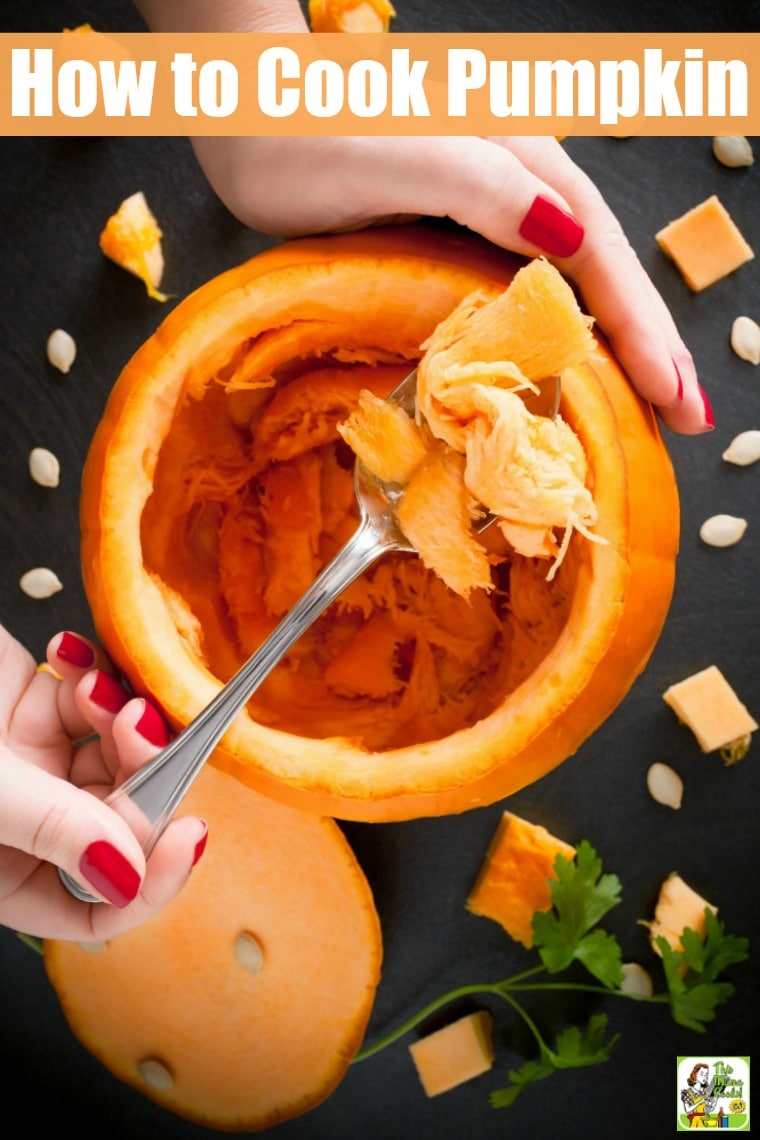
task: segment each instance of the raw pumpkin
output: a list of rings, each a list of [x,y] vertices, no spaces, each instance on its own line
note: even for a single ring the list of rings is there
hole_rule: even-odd
[[[108,219],[100,235],[99,242],[102,252],[117,264],[143,281],[149,296],[158,301],[167,301],[167,296],[158,290],[164,272],[164,261],[161,241],[162,233],[142,191],[138,191],[123,201],[116,212]]]
[[[705,910],[708,909],[717,914],[717,909],[692,888],[674,871],[669,874],[661,885],[656,904],[653,921],[641,923],[649,928],[650,943],[657,954],[661,953],[655,942],[657,937],[664,937],[673,950],[682,950],[681,936],[685,928],[690,928],[704,938],[706,926]]]
[[[421,557],[454,591],[468,598],[471,590],[494,588],[488,554],[473,532],[473,526],[488,510],[514,553],[553,559],[546,578],[554,578],[576,529],[591,541],[598,540],[589,530],[598,521],[592,495],[586,484],[586,458],[580,441],[562,417],[530,411],[525,396],[539,397],[542,387],[572,365],[584,362],[594,348],[590,318],[583,314],[570,287],[554,266],[539,258],[520,268],[506,289],[495,298],[475,293],[465,298],[422,345],[424,353],[417,370],[415,418],[367,393],[361,394],[358,408],[339,430],[372,476],[401,485],[404,494],[394,510],[401,529]],[[537,327],[551,323],[551,343],[536,346]],[[560,546],[554,528],[565,532]]]
[[[469,235],[424,225],[289,241],[216,278],[180,303],[128,364],[113,389],[87,458],[80,506],[84,582],[100,638],[137,690],[151,692],[176,728],[190,721],[277,622],[319,567],[349,537],[356,525],[348,450],[338,436],[333,396],[338,373],[346,386],[387,393],[420,357],[420,346],[469,293],[499,296],[521,262]],[[493,589],[458,598],[413,555],[389,556],[354,583],[270,675],[224,738],[212,761],[266,794],[320,814],[375,822],[456,812],[501,799],[567,759],[616,707],[646,663],[664,621],[672,591],[678,532],[678,502],[673,473],[652,408],[640,400],[599,336],[587,362],[563,370],[562,414],[583,447],[604,546],[574,534],[556,577],[547,583],[545,559],[510,556],[503,541],[494,552]],[[549,313],[532,325],[531,339],[553,336]],[[287,435],[287,450],[268,463],[266,451]],[[524,355],[541,354],[543,346],[525,345]]]
[[[175,1114],[219,1130],[257,1131],[306,1112],[327,1097],[341,1080],[364,1035],[378,982],[382,951],[379,926],[369,886],[336,824],[264,799],[228,775],[207,766],[188,795],[188,808],[208,820],[210,839],[206,852],[179,897],[153,920],[100,946],[48,940],[44,948],[46,969],[74,1034],[115,1076]]]
[[[467,899],[467,910],[500,923],[511,937],[529,949],[533,943],[532,919],[535,912],[551,910],[552,905],[550,880],[556,877],[554,866],[558,854],[570,862],[576,856],[574,847],[553,835],[543,826],[526,820],[510,812],[504,812],[491,841],[482,867]]]
[[[308,12],[311,31],[317,33],[379,33],[388,31],[390,24],[396,13],[389,0],[309,0]]]
[[[443,1093],[490,1070],[494,1057],[492,1037],[493,1030],[492,1015],[487,1010],[479,1010],[421,1038],[408,1047],[420,1080],[426,1093],[430,1097]]]

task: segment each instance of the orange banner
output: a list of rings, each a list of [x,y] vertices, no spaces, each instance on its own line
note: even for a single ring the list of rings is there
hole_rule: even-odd
[[[704,33],[632,34],[290,34],[62,34],[0,34],[0,132],[5,135],[258,135],[606,134],[699,135],[760,133],[760,36]]]

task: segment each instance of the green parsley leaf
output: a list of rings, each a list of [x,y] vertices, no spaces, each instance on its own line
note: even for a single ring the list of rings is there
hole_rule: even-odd
[[[609,1041],[605,1041],[605,1034],[608,1020],[606,1014],[598,1013],[591,1017],[585,1029],[575,1026],[568,1027],[558,1034],[554,1059],[555,1068],[561,1069],[586,1066],[601,1063],[609,1060],[610,1054],[620,1035],[616,1034]]]
[[[508,1076],[511,1083],[503,1089],[494,1090],[490,1095],[490,1103],[492,1107],[497,1108],[510,1107],[527,1085],[550,1076],[556,1072],[556,1068],[547,1057],[540,1060],[531,1060],[526,1062],[517,1069],[508,1071]]]
[[[663,936],[658,936],[655,941],[662,958],[671,1012],[675,1022],[698,1032],[705,1032],[706,1024],[715,1019],[717,1007],[729,999],[735,988],[729,983],[716,981],[720,974],[729,966],[745,960],[748,956],[749,943],[746,938],[726,934],[724,925],[710,908],[705,908],[705,937],[687,926],[681,934],[682,950],[674,950]]]
[[[585,1028],[570,1026],[559,1033],[553,1050],[543,1043],[540,1059],[528,1061],[517,1069],[508,1071],[510,1083],[506,1088],[494,1091],[489,1099],[492,1107],[509,1107],[527,1085],[550,1076],[557,1071],[599,1064],[607,1061],[619,1035],[605,1041],[607,1018],[604,1014],[593,1015]]]
[[[605,914],[620,902],[621,884],[616,874],[602,874],[602,864],[593,847],[585,840],[579,844],[574,862],[557,855],[554,867],[556,878],[550,881],[553,907],[550,911],[534,913],[532,921],[533,943],[549,973],[558,973],[566,969],[575,960],[581,962],[590,973],[608,987],[616,987],[622,979],[621,950],[614,936],[602,931],[589,932]]]

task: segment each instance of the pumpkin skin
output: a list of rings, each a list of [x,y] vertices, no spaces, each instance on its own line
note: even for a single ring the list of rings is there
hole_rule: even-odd
[[[542,776],[572,755],[618,705],[644,667],[659,636],[672,595],[679,530],[678,496],[673,471],[651,407],[639,398],[600,336],[591,361],[563,373],[562,413],[585,447],[605,546],[572,537],[576,569],[569,611],[561,634],[534,670],[484,717],[437,740],[371,752],[347,736],[313,739],[266,726],[241,713],[215,752],[211,761],[266,795],[315,813],[362,821],[387,821],[456,813],[500,800]],[[291,326],[295,352],[322,346],[371,344],[415,363],[420,343],[466,294],[477,288],[503,290],[520,263],[516,258],[470,236],[419,225],[289,241],[212,280],[180,303],[126,365],[111,394],[85,464],[81,503],[83,577],[98,635],[136,690],[152,694],[176,729],[186,724],[212,699],[221,684],[179,634],[165,599],[144,564],[140,523],[181,390],[198,392],[209,369],[244,339]]]

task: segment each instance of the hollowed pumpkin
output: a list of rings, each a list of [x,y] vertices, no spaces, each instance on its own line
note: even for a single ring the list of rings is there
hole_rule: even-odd
[[[99,635],[136,689],[152,693],[176,728],[190,721],[269,631],[355,526],[349,452],[337,432],[365,388],[387,394],[419,358],[421,344],[468,292],[500,293],[519,267],[516,259],[471,237],[420,225],[288,242],[210,281],[178,305],[128,363],[113,390],[86,461],[81,507],[84,582]],[[623,698],[653,650],[671,599],[678,534],[678,499],[672,469],[652,409],[639,398],[599,337],[589,362],[563,371],[562,412],[584,447],[603,545],[574,534],[555,579],[546,581],[546,561],[517,555],[494,567],[495,588],[459,599],[412,555],[386,557],[353,585],[268,678],[214,753],[213,762],[258,790],[298,807],[340,818],[379,821],[458,812],[503,798],[547,772],[575,752]]]

